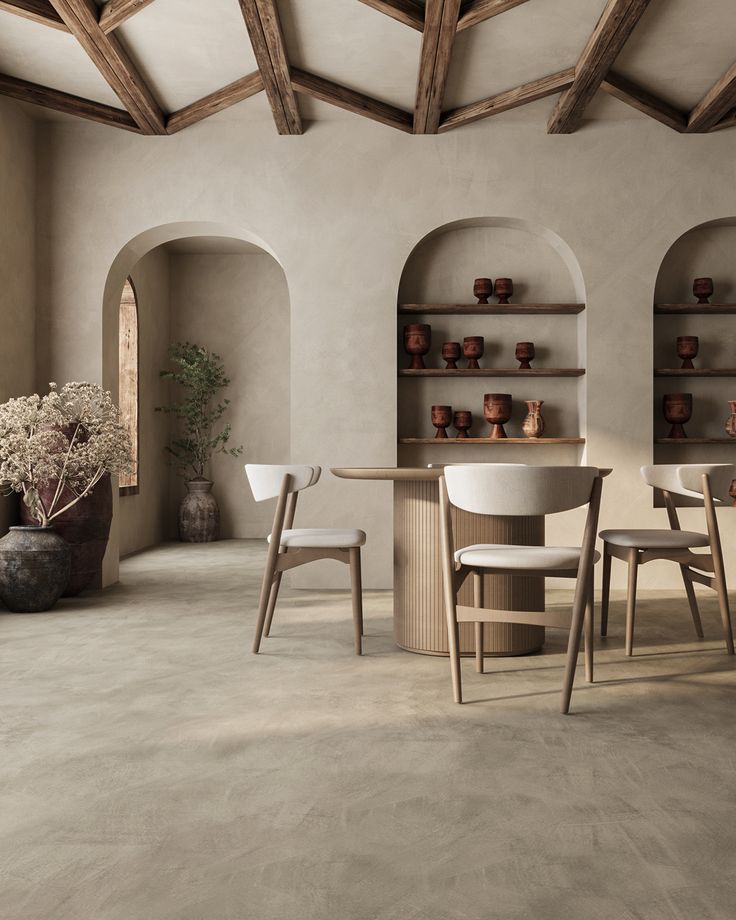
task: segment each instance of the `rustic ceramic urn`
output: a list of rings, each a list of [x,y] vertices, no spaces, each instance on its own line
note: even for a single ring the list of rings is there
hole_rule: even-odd
[[[213,483],[205,479],[194,479],[186,482],[187,492],[181,503],[179,510],[179,534],[181,542],[200,543],[212,542],[219,539],[220,513],[216,500],[211,493]]]
[[[728,436],[732,438],[736,438],[736,400],[729,400],[728,403],[730,413],[725,423],[725,431]]]
[[[538,438],[543,435],[545,428],[544,420],[541,413],[541,408],[544,401],[540,400],[526,400],[527,414],[522,425],[522,430],[527,438]]]
[[[51,609],[64,592],[71,575],[71,547],[51,526],[24,525],[11,527],[8,534],[0,540],[0,599],[10,612],[39,612]]]

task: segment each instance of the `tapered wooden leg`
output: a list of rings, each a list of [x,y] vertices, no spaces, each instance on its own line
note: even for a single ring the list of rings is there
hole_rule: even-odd
[[[626,656],[633,656],[634,621],[635,621],[636,598],[638,567],[638,551],[634,550],[630,555],[628,573],[628,592],[627,597],[625,651]]]
[[[584,641],[585,651],[585,671],[586,681],[590,683],[594,682],[594,608],[593,577],[591,572],[590,581],[590,587],[585,615]]]
[[[363,616],[362,603],[362,593],[361,560],[360,548],[355,548],[349,549],[352,595],[352,603],[354,630],[355,651],[357,655],[362,655]]]
[[[561,712],[566,715],[569,711],[572,691],[584,620],[586,607],[588,602],[589,590],[587,584],[582,586],[580,590],[576,590],[572,613],[562,699]]]
[[[280,588],[282,576],[283,572],[278,572],[275,577],[271,588],[266,617],[264,631],[264,636],[269,637],[274,613]]]
[[[484,625],[481,621],[474,624],[475,636],[475,645],[476,671],[482,674],[484,671],[484,659],[483,636]],[[474,608],[483,608],[483,577],[482,573],[475,571],[473,574],[473,584]]]
[[[455,592],[452,584],[450,572],[445,572],[445,607],[448,635],[449,658],[450,662],[454,701],[462,704],[462,688],[461,663],[459,647],[459,628],[457,623],[455,606],[456,602]]]
[[[729,602],[722,560],[720,560],[720,565],[716,564],[716,571],[714,576],[714,580],[718,598],[724,636],[727,652],[730,656],[734,654],[734,644]]]
[[[265,568],[260,597],[257,619],[256,630],[252,650],[254,654],[258,654],[263,633],[269,602],[273,589],[274,580],[278,555],[278,546],[273,553],[270,545]]]
[[[611,556],[605,543],[604,545],[602,581],[601,610],[601,620],[600,633],[601,637],[606,637],[607,633],[610,593],[611,567]]]
[[[681,564],[680,568],[685,588],[696,633],[699,638],[704,638],[704,634],[693,583],[689,576],[687,566]]]

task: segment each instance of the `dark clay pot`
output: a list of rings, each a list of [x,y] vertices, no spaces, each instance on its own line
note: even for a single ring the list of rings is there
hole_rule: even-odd
[[[0,541],[0,599],[11,612],[39,612],[51,609],[65,590],[71,574],[71,547],[52,527],[30,526],[14,526]]]
[[[179,535],[182,542],[198,543],[213,542],[219,538],[220,516],[219,508],[211,490],[213,485],[211,481],[203,479],[186,481],[187,493],[181,503],[179,510]]]
[[[54,529],[71,546],[72,560],[71,576],[63,596],[75,596],[86,589],[101,589],[102,562],[107,547],[112,517],[112,489],[109,474],[95,486],[92,493],[80,501],[53,522]],[[54,481],[42,489],[41,494],[48,507],[57,487]],[[21,502],[21,523],[31,525],[34,521],[26,506]],[[62,493],[58,507],[62,507],[74,498],[73,494],[66,487]]]

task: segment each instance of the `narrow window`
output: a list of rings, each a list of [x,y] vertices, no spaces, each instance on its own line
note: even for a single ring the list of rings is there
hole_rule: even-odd
[[[136,295],[130,277],[125,282],[122,294],[119,312],[119,403],[122,421],[128,432],[131,440],[133,462],[131,472],[119,476],[120,495],[138,494],[139,489],[139,449],[138,424],[139,402],[139,366],[138,313]]]

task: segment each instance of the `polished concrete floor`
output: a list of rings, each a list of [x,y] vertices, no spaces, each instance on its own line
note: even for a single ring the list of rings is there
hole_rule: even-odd
[[[120,585],[99,596],[63,602],[50,614],[0,616],[0,917],[4,920],[537,920],[730,920],[736,916],[736,669],[721,647],[715,602],[703,591],[704,642],[695,640],[684,597],[643,596],[636,658],[623,659],[621,599],[612,609],[611,636],[599,649],[596,685],[578,683],[570,717],[558,715],[564,635],[551,633],[544,654],[522,659],[489,660],[485,676],[464,662],[467,705],[452,704],[447,661],[400,652],[391,641],[390,594],[367,592],[365,657],[353,656],[348,594],[285,591],[272,635],[257,658],[249,653],[263,548],[254,542],[204,546],[166,546],[125,561]]]

